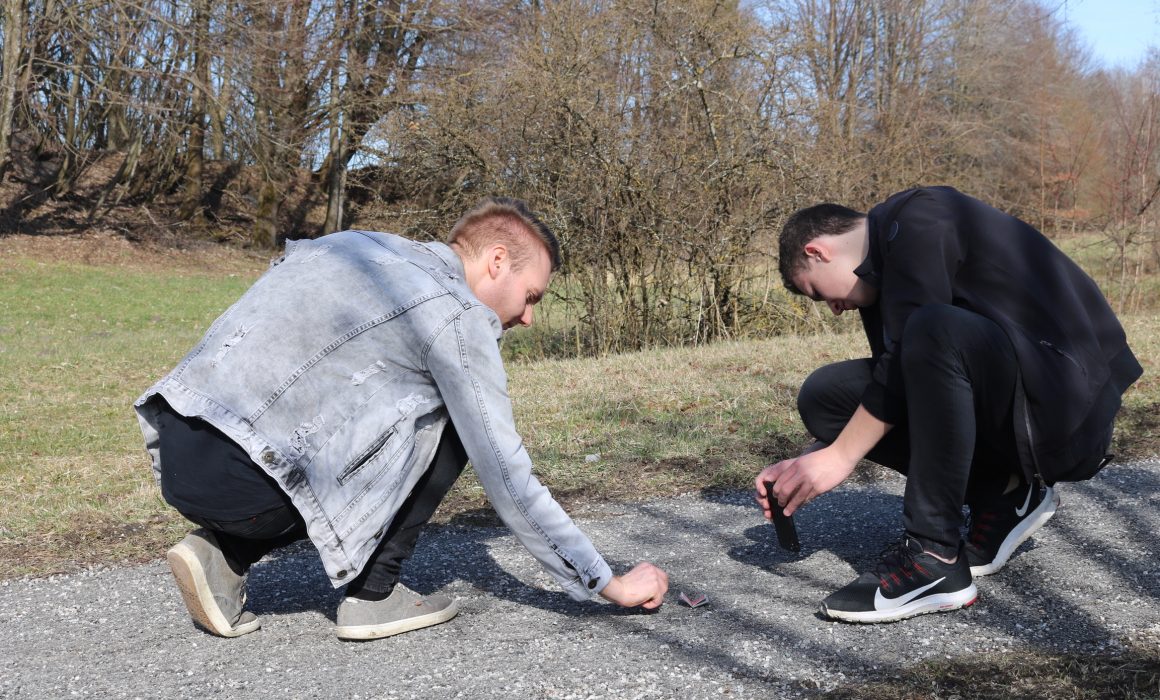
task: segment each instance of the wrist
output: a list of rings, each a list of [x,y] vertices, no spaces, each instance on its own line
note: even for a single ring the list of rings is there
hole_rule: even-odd
[[[601,597],[611,602],[616,602],[622,585],[618,576],[612,576],[603,588],[598,593]]]
[[[851,472],[863,455],[855,453],[839,440],[829,447],[836,461],[843,465],[849,471]]]

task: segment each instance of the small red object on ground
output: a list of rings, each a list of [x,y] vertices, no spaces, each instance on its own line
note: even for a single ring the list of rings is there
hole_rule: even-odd
[[[679,600],[690,608],[694,608],[708,604],[708,599],[706,595],[701,593],[694,593],[691,595],[681,592]]]

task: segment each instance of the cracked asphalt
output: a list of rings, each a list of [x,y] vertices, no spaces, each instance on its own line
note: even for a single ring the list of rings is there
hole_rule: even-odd
[[[748,493],[712,491],[636,504],[611,504],[585,511],[577,519],[618,572],[647,559],[670,571],[672,589],[658,612],[625,611],[600,602],[577,603],[563,595],[504,527],[471,517],[428,529],[403,580],[418,592],[444,591],[461,599],[461,614],[446,624],[383,640],[361,643],[339,642],[332,632],[340,592],[331,589],[311,547],[297,545],[255,566],[249,581],[250,608],[262,618],[262,630],[234,640],[211,637],[191,625],[162,558],[148,565],[104,568],[46,578],[0,582],[0,697],[190,698],[194,697],[495,698],[679,698],[811,696],[846,683],[887,677],[924,660],[1019,650],[1115,653],[1131,640],[1160,645],[1160,460],[1111,465],[1089,482],[1058,485],[1063,503],[1055,518],[1020,549],[1002,572],[979,580],[980,601],[970,609],[883,625],[864,626],[829,622],[815,614],[820,599],[875,563],[880,549],[900,536],[902,479],[893,477],[872,483],[844,485],[801,511],[797,518],[803,549],[797,556],[780,550]],[[680,591],[707,593],[710,604],[693,610],[676,603]]]

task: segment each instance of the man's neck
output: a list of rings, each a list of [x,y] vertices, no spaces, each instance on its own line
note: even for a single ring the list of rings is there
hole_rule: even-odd
[[[870,246],[868,220],[864,217],[855,226],[844,233],[832,237],[832,246],[836,254],[851,261],[856,266],[866,259],[870,252]]]

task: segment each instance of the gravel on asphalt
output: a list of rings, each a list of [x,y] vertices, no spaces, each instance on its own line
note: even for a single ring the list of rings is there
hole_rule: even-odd
[[[1133,639],[1160,639],[1160,460],[1111,465],[1089,482],[1058,485],[1063,504],[1055,518],[1020,549],[1000,573],[979,580],[980,601],[970,608],[881,626],[833,623],[817,616],[818,601],[874,564],[882,547],[898,541],[901,518],[902,478],[842,486],[799,512],[797,523],[803,547],[799,555],[781,551],[748,492],[711,491],[636,504],[607,504],[588,510],[577,520],[617,570],[649,560],[670,572],[670,594],[659,612],[623,610],[602,602],[574,603],[553,584],[503,526],[467,516],[427,529],[404,576],[404,583],[420,592],[441,591],[460,598],[461,613],[445,624],[380,641],[345,643],[334,638],[334,612],[341,594],[331,588],[312,548],[299,543],[254,566],[249,583],[250,608],[263,619],[261,631],[235,639],[215,638],[192,627],[163,559],[143,566],[98,568],[75,574],[0,581],[0,697],[182,698],[186,697],[493,698],[674,698],[808,696],[852,682],[888,678],[922,661],[1015,651],[1114,653]],[[707,593],[709,604],[693,610],[676,602],[681,591]]]

